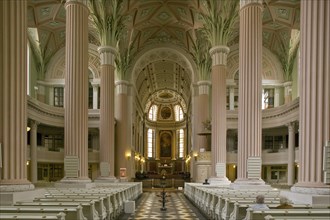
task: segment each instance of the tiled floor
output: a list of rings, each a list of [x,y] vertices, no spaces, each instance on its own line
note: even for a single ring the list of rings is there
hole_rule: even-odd
[[[182,192],[172,192],[174,191],[165,193],[170,197],[165,198],[168,200],[165,204],[167,211],[161,211],[162,206],[161,192],[144,192],[142,196],[136,201],[136,209],[134,214],[124,214],[119,217],[120,220],[152,220],[150,219],[159,220],[165,220],[169,219],[180,220],[206,220],[206,218],[199,212],[197,208],[192,205],[189,200],[188,201]]]

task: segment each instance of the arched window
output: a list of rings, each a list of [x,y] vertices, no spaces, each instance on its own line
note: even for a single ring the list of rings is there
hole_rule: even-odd
[[[178,156],[179,158],[183,158],[184,156],[184,130],[182,129],[178,130],[177,131],[177,140],[178,152]]]
[[[150,109],[149,110],[148,118],[153,121],[156,121],[157,119],[158,106],[156,105],[152,105]]]
[[[148,129],[147,134],[147,154],[148,158],[150,158],[154,157],[154,153],[155,141],[155,130],[153,129]]]
[[[175,105],[174,107],[175,115],[175,119],[176,121],[180,121],[184,119],[183,114],[183,113],[182,109],[180,105]]]

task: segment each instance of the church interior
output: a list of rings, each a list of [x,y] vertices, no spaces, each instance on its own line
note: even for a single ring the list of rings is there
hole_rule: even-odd
[[[330,1],[326,0],[45,0],[2,0],[0,4],[0,52],[0,219],[56,219],[280,219],[317,219],[329,219],[330,213]],[[258,194],[263,194],[270,211],[261,214],[249,208]],[[294,209],[284,212],[273,211],[284,195],[291,201]]]

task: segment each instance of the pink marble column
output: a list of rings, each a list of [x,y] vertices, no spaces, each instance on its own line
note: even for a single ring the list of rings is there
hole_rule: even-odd
[[[238,159],[237,176],[238,178],[235,183],[248,180],[248,158],[261,158],[262,149],[261,142],[261,134],[262,130],[261,119],[261,85],[262,63],[262,10],[263,8],[261,0],[241,0],[240,17],[240,30],[239,53],[239,96],[238,119]],[[261,172],[257,181],[263,182],[260,178],[261,176]]]
[[[131,174],[129,169],[131,161],[135,162],[134,161],[134,155],[127,159],[127,154],[131,154],[131,133],[129,121],[129,117],[131,117],[131,114],[129,112],[128,94],[129,90],[129,82],[121,80],[116,82],[116,104],[115,108],[116,128],[116,146],[115,150],[116,160],[116,168],[115,175],[119,177],[120,171],[120,168],[126,168],[126,172],[127,176],[125,177],[120,177],[122,179],[127,179]]]
[[[226,135],[227,130],[226,115],[226,83],[227,67],[226,69],[227,61],[227,56],[229,52],[229,48],[226,46],[217,46],[211,48],[210,53],[212,60],[212,74],[211,78],[212,86],[212,133],[211,141],[212,161],[211,175],[216,177],[217,180],[210,179],[210,182],[219,181],[219,180],[223,183],[229,183],[229,182],[226,176]]]
[[[101,172],[101,175],[99,179],[113,180],[115,173],[115,137],[115,126],[114,109],[115,111],[114,102],[114,92],[115,88],[114,83],[114,72],[115,70],[114,63],[116,51],[115,48],[108,46],[103,46],[98,48],[101,60],[101,69],[100,92],[100,163],[103,163],[106,168],[107,172]]]
[[[1,13],[0,28],[1,33],[0,42],[0,49],[1,53],[0,66],[1,70],[0,75],[0,141],[1,145],[0,152],[0,191],[23,191],[35,188],[27,179],[27,168],[26,164],[27,144],[27,61],[27,1],[23,0],[14,0],[12,1],[0,1],[0,15]]]
[[[83,2],[83,0],[67,0],[65,5],[66,11],[66,40],[65,91],[65,133],[64,138],[65,156],[77,156],[79,161],[79,167],[78,178],[70,178],[73,181],[83,181],[90,182],[88,175],[88,22],[89,8]],[[68,178],[65,178],[61,181],[66,181]]]
[[[305,0],[301,2],[301,42],[300,44],[301,48],[300,52],[301,56],[300,68],[301,72],[300,88],[300,108],[299,129],[300,133],[299,148],[299,164],[298,183],[290,189],[298,192],[322,194],[330,194],[330,186],[323,183],[323,147],[330,141],[330,70],[329,66],[330,54],[330,1],[326,0]]]

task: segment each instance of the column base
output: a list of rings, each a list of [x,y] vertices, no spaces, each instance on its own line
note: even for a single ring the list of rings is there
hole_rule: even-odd
[[[20,183],[18,182],[10,184],[8,181],[8,184],[6,183],[1,182],[0,187],[0,192],[16,192],[27,191],[34,190],[35,188],[35,186],[31,183],[28,181],[24,181],[24,183]]]
[[[93,181],[96,183],[111,183],[118,182],[118,179],[117,178],[113,176],[103,177],[99,176],[101,177],[99,177]]]
[[[92,183],[90,179],[88,178],[81,179],[77,178],[64,178],[60,181],[55,183],[55,187],[60,188],[93,188],[95,187],[95,183]]]
[[[27,191],[15,192],[6,192],[2,191],[2,187],[0,190],[0,206],[11,206],[15,204],[15,203],[19,201],[23,201],[32,202],[34,198],[44,196],[45,192],[46,192],[45,189],[36,189]]]
[[[310,185],[300,184],[298,183],[293,186],[292,186],[290,190],[293,192],[306,194],[321,195],[330,195],[330,186],[324,185],[315,185],[317,184]]]
[[[208,179],[208,183],[209,181],[210,185],[223,186],[230,186],[231,182],[232,181],[229,181],[227,177],[211,177]]]
[[[291,188],[291,192],[290,190],[281,190],[281,191],[280,195],[286,197],[290,200],[291,200],[293,204],[307,204],[312,205],[313,208],[329,208],[330,206],[330,199],[329,195],[323,194],[322,195],[318,194],[312,194],[309,192],[316,192],[317,190],[311,188],[303,190],[302,187],[295,187],[295,186]]]
[[[261,179],[237,179],[235,182],[230,185],[230,188],[235,189],[254,189],[258,190],[262,189],[263,190],[271,189],[273,188],[269,185],[265,184],[265,182]]]

